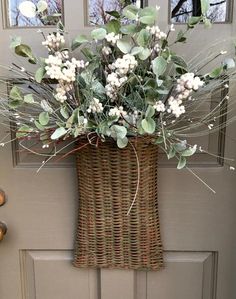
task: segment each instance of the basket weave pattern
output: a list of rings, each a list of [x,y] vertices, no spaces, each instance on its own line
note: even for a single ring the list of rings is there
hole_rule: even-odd
[[[157,190],[157,164],[158,160],[157,147],[144,140],[140,140],[133,143],[133,147],[129,144],[127,148],[120,150],[113,141],[102,143],[97,147],[89,145],[80,150],[77,155],[78,185],[79,183],[79,202],[78,221],[75,244],[74,265],[78,267],[134,269],[153,270],[157,270],[163,266],[163,260],[158,211]],[[134,199],[137,188],[138,180],[138,166],[136,154],[138,155],[140,170],[140,177],[138,193],[135,203],[129,215],[127,213]]]

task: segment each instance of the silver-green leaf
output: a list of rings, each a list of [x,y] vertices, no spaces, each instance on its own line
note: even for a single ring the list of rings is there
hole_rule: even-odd
[[[180,157],[177,167],[177,169],[181,170],[182,169],[186,166],[187,161],[185,157]]]
[[[52,141],[53,140],[56,140],[62,137],[67,134],[67,130],[63,127],[58,127],[60,128],[57,128],[51,136]]]
[[[117,46],[120,50],[122,52],[125,54],[129,53],[131,50],[133,45],[131,39],[129,37],[125,37],[117,41]]]
[[[91,33],[92,38],[96,40],[103,40],[105,37],[107,33],[107,31],[103,28],[97,28],[99,29],[94,29]]]
[[[117,140],[117,146],[122,149],[123,148],[125,148],[127,146],[128,142],[128,138],[126,137],[122,138],[123,139],[119,138]]]
[[[28,104],[32,104],[35,103],[34,98],[32,94],[27,94],[29,95],[25,95],[24,98],[24,102]]]
[[[167,66],[167,61],[162,57],[158,57],[156,58],[152,61],[153,71],[158,78],[160,76],[163,75],[166,70]]]
[[[142,127],[146,133],[151,134],[153,134],[154,133],[156,128],[156,124],[154,120],[151,118],[146,118],[142,120]]]
[[[49,122],[50,119],[49,114],[48,112],[41,112],[39,115],[39,122],[42,126],[46,126]]]

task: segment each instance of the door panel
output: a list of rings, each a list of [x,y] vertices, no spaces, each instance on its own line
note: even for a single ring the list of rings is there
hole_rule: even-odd
[[[72,255],[72,251],[53,251],[49,250],[37,251],[28,250],[20,252],[21,262],[21,277],[23,288],[23,299],[43,299],[47,298],[54,299],[62,299],[66,298],[71,299],[78,298],[85,299],[89,298],[94,299],[98,299],[98,274],[96,270],[79,269],[79,270],[71,266]]]
[[[151,299],[158,295],[158,298],[163,299],[180,299],[184,298],[193,299],[212,299],[214,298],[216,283],[216,277],[217,257],[216,253],[211,252],[170,252],[165,255],[166,267],[163,271],[158,273],[150,272],[147,275],[147,299]]]
[[[38,167],[42,161],[24,153],[19,153],[17,147],[4,146],[0,148],[0,188],[6,192],[8,199],[6,205],[0,207],[0,220],[7,224],[8,232],[4,240],[0,245],[0,299],[9,299],[114,299],[236,299],[236,260],[235,256],[236,246],[235,229],[236,225],[235,174],[229,171],[229,167],[203,167],[211,165],[215,166],[215,161],[208,163],[211,159],[205,156],[199,158],[193,170],[215,190],[216,194],[211,193],[192,175],[186,170],[178,171],[173,167],[159,169],[159,202],[162,236],[165,252],[165,268],[159,272],[140,272],[120,270],[101,270],[75,269],[71,264],[77,205],[77,187],[76,172],[70,161],[63,164],[52,163],[37,173]],[[232,24],[215,25],[209,32],[201,27],[195,30],[196,35],[190,37],[190,44],[182,45],[181,54],[188,56],[201,51],[203,47],[221,38],[235,36],[236,25],[234,20]],[[32,44],[37,54],[40,37],[34,29],[3,29],[0,23],[0,64],[9,64],[13,57],[9,50],[9,36],[20,35],[25,42]],[[86,33],[91,29],[84,25],[85,1],[65,0],[65,22],[71,38],[79,32]],[[225,156],[235,158],[236,148],[235,124],[227,129]],[[168,9],[166,0],[149,0],[150,5],[160,5],[162,10],[159,17],[161,29],[167,28]],[[10,129],[0,127],[0,140]],[[217,141],[207,138],[203,140],[206,145]],[[231,96],[235,98],[235,91],[231,86]],[[14,58],[19,64],[23,61]],[[0,76],[5,72],[0,71]],[[181,24],[175,28],[181,28]]]

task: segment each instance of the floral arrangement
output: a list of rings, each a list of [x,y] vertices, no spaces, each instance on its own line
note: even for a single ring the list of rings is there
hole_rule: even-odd
[[[42,46],[46,47],[48,54],[47,58],[36,57],[29,46],[23,43],[19,37],[13,39],[11,45],[17,55],[27,58],[30,63],[38,66],[34,74],[23,67],[15,64],[9,69],[30,86],[30,92],[19,84],[13,85],[7,98],[1,99],[0,114],[15,123],[16,136],[22,143],[30,138],[41,140],[43,148],[53,148],[53,155],[57,154],[57,143],[67,141],[77,142],[82,138],[87,138],[88,142],[96,145],[98,140],[103,142],[112,137],[121,149],[126,147],[131,138],[144,138],[149,135],[152,142],[162,148],[169,159],[177,158],[178,169],[185,167],[187,158],[202,148],[197,145],[191,145],[184,139],[192,132],[202,135],[218,129],[216,123],[222,103],[229,100],[228,93],[214,109],[207,110],[201,109],[210,98],[212,90],[222,86],[227,89],[229,80],[235,73],[235,65],[234,58],[225,57],[225,50],[214,53],[196,67],[187,63],[183,57],[174,52],[173,47],[177,44],[186,42],[188,33],[199,23],[204,23],[207,28],[211,25],[205,14],[209,5],[208,0],[202,0],[202,16],[189,18],[185,31],[176,32],[174,25],[170,25],[167,31],[162,31],[157,24],[159,7],[155,8],[150,7],[140,8],[134,5],[125,6],[121,14],[116,11],[107,12],[111,17],[108,23],[92,30],[90,36],[80,35],[75,38],[69,48],[65,29],[60,22],[56,31],[46,36],[42,33]],[[203,73],[215,60],[217,65]],[[6,144],[2,140],[1,145]]]

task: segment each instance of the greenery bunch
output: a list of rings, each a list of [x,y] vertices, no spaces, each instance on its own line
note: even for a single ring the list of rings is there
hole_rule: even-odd
[[[116,11],[106,12],[113,17],[107,24],[92,30],[90,36],[78,35],[68,48],[67,35],[62,24],[58,25],[57,31],[45,36],[42,32],[43,44],[48,50],[47,58],[36,57],[29,46],[23,43],[19,37],[13,39],[11,45],[16,54],[27,59],[30,64],[38,65],[36,72],[32,73],[17,65],[12,66],[10,70],[19,74],[23,82],[27,82],[29,89],[25,90],[20,84],[16,84],[10,89],[9,98],[1,100],[1,115],[11,119],[16,125],[17,137],[21,140],[38,137],[43,146],[55,148],[59,141],[71,140],[75,142],[85,135],[91,143],[95,136],[104,142],[109,138],[113,138],[121,149],[126,147],[130,138],[135,137],[144,138],[150,135],[152,142],[163,148],[169,159],[176,157],[178,161],[178,169],[184,168],[186,164],[186,158],[192,155],[199,149],[197,145],[191,145],[185,140],[185,136],[192,131],[200,135],[218,129],[214,123],[219,116],[218,112],[222,103],[228,100],[228,94],[223,98],[218,106],[209,111],[201,111],[207,101],[212,90],[223,85],[227,87],[229,76],[234,76],[235,68],[234,58],[224,58],[226,53],[221,51],[206,61],[202,67],[190,71],[190,67],[183,57],[174,52],[173,46],[179,43],[186,43],[188,33],[197,25],[203,22],[207,28],[211,25],[206,16],[209,4],[207,0],[202,0],[202,16],[189,18],[185,31],[180,30],[176,33],[175,28],[172,24],[165,33],[157,25],[159,8],[146,7],[138,8],[133,5],[126,5],[121,14]],[[222,56],[222,60],[217,67],[203,74],[203,67]]]

